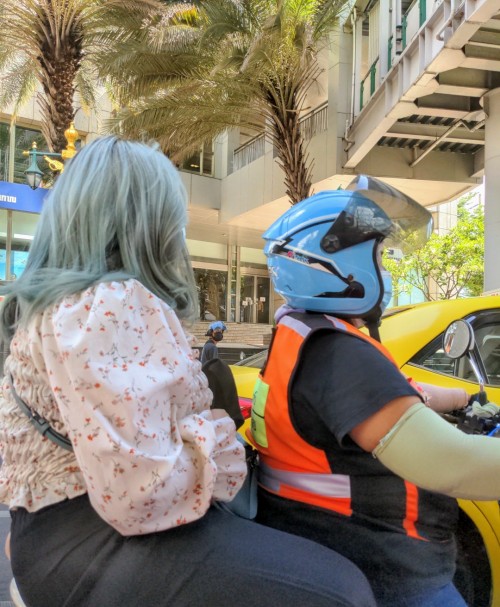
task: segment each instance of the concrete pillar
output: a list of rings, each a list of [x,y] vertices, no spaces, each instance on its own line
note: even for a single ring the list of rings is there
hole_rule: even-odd
[[[326,174],[333,175],[342,172],[342,168],[345,161],[344,152],[345,142],[342,140],[353,120],[352,108],[353,80],[353,36],[344,32],[336,31],[330,37],[328,64],[328,125],[326,159]]]
[[[380,0],[379,19],[379,61],[380,83],[384,80],[390,68],[389,62],[388,51],[389,39],[391,35],[391,25],[390,0]]]
[[[483,106],[486,114],[484,166],[485,176],[485,248],[484,271],[484,291],[500,290],[500,202],[499,198],[500,182],[500,87],[487,92],[482,99]]]
[[[230,129],[217,138],[214,152],[214,158],[215,172],[214,177],[221,179],[226,177],[233,172],[233,155],[234,151],[239,145],[239,129]]]
[[[356,17],[354,28],[354,59],[353,57],[354,65],[354,93],[353,97],[354,101],[353,110],[353,117],[357,116],[361,112],[360,103],[360,87],[361,81],[364,76],[361,72],[362,60],[363,36],[363,15]],[[366,99],[366,93],[365,95],[365,101]]]

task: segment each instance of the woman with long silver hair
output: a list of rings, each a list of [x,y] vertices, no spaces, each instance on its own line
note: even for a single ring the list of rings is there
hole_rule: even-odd
[[[244,481],[246,470],[243,448],[237,440],[234,422],[224,411],[210,409],[212,396],[181,322],[197,317],[196,290],[184,236],[187,219],[186,194],[177,170],[159,150],[144,144],[106,137],[85,146],[68,165],[45,202],[24,273],[2,290],[5,297],[0,314],[0,329],[10,349],[0,394],[0,500],[9,506],[12,518],[11,559],[13,572],[24,601],[31,607],[86,606],[267,606],[374,606],[368,582],[355,566],[326,547],[241,519],[216,506],[219,501],[231,501]]]

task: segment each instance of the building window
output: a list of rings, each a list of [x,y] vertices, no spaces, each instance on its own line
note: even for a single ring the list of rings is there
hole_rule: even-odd
[[[203,175],[212,177],[214,173],[213,160],[214,160],[213,143],[210,141],[202,145],[201,149],[188,158],[181,164],[180,169],[187,172],[192,172]]]
[[[34,213],[27,213],[0,209],[0,280],[13,280],[20,276],[24,270],[28,255],[28,251],[39,219],[39,215]],[[12,219],[12,235],[10,253],[10,266],[7,271],[7,235],[8,229],[9,213],[11,213]]]
[[[0,180],[4,181],[8,181],[9,153],[9,128],[7,124],[0,123]]]
[[[32,146],[33,142],[36,142],[38,149],[47,150],[48,148],[44,138],[39,130],[24,127],[16,125],[14,130],[15,136],[15,140],[12,146],[10,144],[10,125],[6,123],[0,123],[0,181],[9,181],[9,173],[11,149],[14,149],[13,172],[13,181],[16,183],[26,184],[25,171],[29,163],[28,157],[23,155],[23,151],[28,151]],[[46,163],[42,161],[39,164],[40,168],[44,173],[44,183],[50,184],[53,178],[52,173]]]
[[[221,320],[227,320],[226,309],[227,289],[228,275],[227,271],[223,271],[199,268],[195,268],[194,271],[199,299],[200,319],[208,321]]]
[[[188,239],[186,241],[191,260],[194,262],[198,262],[215,264],[227,266],[227,244]],[[210,268],[214,270],[219,268]]]
[[[241,247],[240,260],[241,258],[241,267],[258,269],[259,270],[265,270],[267,276],[267,260],[265,255],[262,249],[249,248],[245,247]]]

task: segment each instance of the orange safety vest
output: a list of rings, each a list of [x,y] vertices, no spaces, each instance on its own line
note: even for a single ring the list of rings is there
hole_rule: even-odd
[[[318,329],[329,329],[346,333],[370,343],[397,366],[395,361],[384,346],[346,322],[328,315],[288,314],[280,320],[274,335],[267,363],[256,384],[253,401],[251,429],[248,437],[259,449],[259,484],[268,491],[282,497],[334,511],[349,517],[353,512],[351,500],[351,479],[349,475],[333,473],[324,451],[306,442],[297,432],[290,418],[289,407],[292,379],[300,358],[301,351],[308,337]],[[406,495],[406,515],[401,525],[407,534],[415,538],[424,539],[417,531],[419,492],[416,486],[394,476],[395,482],[404,483]]]

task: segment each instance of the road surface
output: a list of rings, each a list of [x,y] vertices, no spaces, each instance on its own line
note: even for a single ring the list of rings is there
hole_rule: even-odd
[[[10,607],[14,605],[10,601],[10,600],[8,587],[12,576],[10,564],[4,553],[4,547],[5,539],[9,530],[10,524],[10,517],[6,506],[0,505],[0,607]]]

